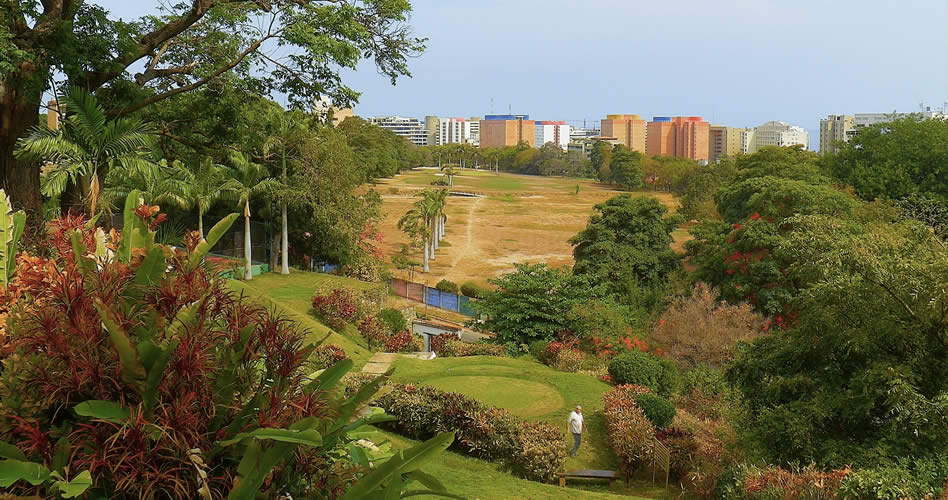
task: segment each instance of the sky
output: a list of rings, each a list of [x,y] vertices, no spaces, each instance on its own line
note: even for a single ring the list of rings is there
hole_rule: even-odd
[[[425,53],[408,61],[412,77],[400,79],[395,87],[368,62],[344,74],[346,84],[363,94],[355,110],[359,116],[479,116],[510,111],[544,120],[568,120],[572,126],[592,125],[607,114],[639,114],[648,119],[654,116],[699,115],[716,124],[750,128],[771,120],[782,120],[810,130],[811,148],[817,148],[819,120],[829,114],[849,114],[865,112],[918,111],[920,104],[940,109],[948,98],[948,0],[503,0],[414,0],[410,23],[416,35],[429,38]],[[125,18],[142,14],[153,1],[97,0],[99,4]]]

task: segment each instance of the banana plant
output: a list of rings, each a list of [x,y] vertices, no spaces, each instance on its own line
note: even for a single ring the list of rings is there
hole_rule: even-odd
[[[16,247],[25,227],[26,215],[22,210],[14,212],[9,198],[4,191],[0,188],[0,285],[7,286],[12,278],[15,270]]]

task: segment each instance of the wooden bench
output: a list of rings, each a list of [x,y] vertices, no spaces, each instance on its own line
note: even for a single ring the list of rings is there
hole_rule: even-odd
[[[608,479],[610,487],[614,487],[619,476],[618,472],[607,470],[574,470],[567,472],[557,472],[556,475],[559,479],[559,486],[566,487],[566,478],[579,478],[602,479]]]

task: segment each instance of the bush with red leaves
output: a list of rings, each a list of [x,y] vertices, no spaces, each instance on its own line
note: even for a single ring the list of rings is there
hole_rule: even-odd
[[[234,485],[245,446],[220,447],[220,442],[259,428],[285,428],[306,418],[331,425],[336,417],[334,394],[305,389],[310,371],[304,366],[311,349],[304,346],[305,332],[293,322],[232,292],[224,281],[200,263],[188,262],[198,239],[189,236],[187,248],[155,247],[150,251],[132,248],[130,260],[74,255],[72,235],[78,230],[80,245],[95,249],[97,237],[82,217],[72,216],[50,222],[48,247],[54,252],[50,260],[21,256],[15,284],[20,298],[4,327],[11,348],[0,373],[0,440],[15,445],[29,460],[51,467],[64,456],[71,475],[90,470],[94,486],[114,498],[196,498],[201,484],[199,470],[207,470],[207,486],[213,498],[223,498]],[[272,470],[263,486],[267,496],[290,495],[300,498],[339,493],[358,478],[359,467],[328,455],[329,450],[302,447]],[[128,411],[125,419],[82,418],[72,410],[77,404],[92,400],[115,403]],[[13,494],[55,496],[42,486],[30,486],[20,481],[6,491]],[[134,366],[150,371],[161,356],[167,356],[167,369],[155,371],[156,379],[132,376]],[[161,215],[150,207],[137,211],[147,229],[161,222]],[[104,241],[114,251],[123,237],[114,231]],[[165,259],[164,265],[144,265],[158,253]],[[121,359],[119,352],[136,354]],[[201,465],[193,459],[196,449]]]

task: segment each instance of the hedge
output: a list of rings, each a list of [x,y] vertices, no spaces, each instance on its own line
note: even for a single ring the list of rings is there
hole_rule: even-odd
[[[470,281],[463,283],[460,288],[461,294],[468,297],[478,299],[483,298],[485,294],[489,291],[488,289]]]
[[[636,397],[635,402],[652,424],[658,429],[663,429],[669,426],[672,422],[676,414],[676,410],[673,404],[666,398],[653,394],[642,394]]]
[[[459,291],[458,285],[454,282],[445,279],[441,279],[436,285],[435,288],[440,291],[444,292],[457,294]]]
[[[493,344],[485,342],[478,342],[472,343],[461,341],[459,335],[455,334],[443,334],[433,337],[430,343],[431,350],[441,357],[491,356],[501,357],[505,355],[505,347],[501,345]]]
[[[647,464],[651,458],[655,430],[650,422],[636,402],[638,396],[649,392],[648,388],[632,385],[620,385],[603,395],[604,405],[604,414],[607,432],[607,441],[613,449],[620,461],[620,468],[628,475]]]
[[[426,439],[440,432],[455,432],[456,436],[452,448],[483,459],[500,462],[517,475],[536,481],[551,482],[556,472],[562,470],[566,457],[566,443],[560,428],[547,423],[521,421],[506,410],[487,406],[461,394],[444,392],[430,386],[394,385],[391,391],[380,397],[374,404],[382,408],[398,420],[383,425],[414,439]]]

